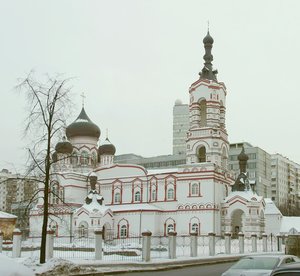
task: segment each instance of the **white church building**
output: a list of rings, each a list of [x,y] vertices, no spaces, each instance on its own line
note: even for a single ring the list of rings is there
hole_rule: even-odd
[[[226,127],[226,86],[217,80],[217,71],[212,68],[213,57],[211,52],[214,40],[208,32],[203,41],[205,50],[203,70],[199,73],[200,78],[189,87],[189,108],[190,126],[186,140],[186,164],[169,169],[147,170],[141,166],[133,164],[114,164],[115,147],[107,137],[103,145],[98,145],[101,132],[98,126],[91,121],[83,107],[77,119],[66,128],[66,138],[57,144],[52,157],[55,162],[52,169],[53,175],[51,183],[49,227],[55,230],[56,236],[67,236],[72,235],[87,236],[92,235],[95,229],[103,229],[104,236],[111,235],[118,237],[139,236],[146,229],[151,231],[153,235],[166,236],[170,230],[176,231],[178,235],[186,235],[193,231],[203,234],[211,232],[221,235],[228,231],[234,233],[240,232],[261,234],[266,231],[266,203],[264,199],[253,192],[247,178],[246,170],[247,156],[243,151],[239,156],[241,173],[236,180],[227,166],[229,145]],[[40,236],[43,210],[42,199],[30,213],[30,236]]]

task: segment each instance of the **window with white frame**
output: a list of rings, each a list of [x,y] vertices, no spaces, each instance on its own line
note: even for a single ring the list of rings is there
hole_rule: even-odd
[[[135,192],[134,197],[134,201],[136,202],[140,202],[141,200],[141,195],[140,191],[136,191],[138,192]]]
[[[200,194],[199,191],[199,183],[193,183],[191,186],[191,194],[194,195],[199,195]]]
[[[126,225],[122,225],[120,229],[120,237],[122,238],[126,238],[127,236],[127,226]]]
[[[170,188],[168,188],[167,193],[167,199],[170,200],[174,199],[174,188],[172,187]]]
[[[121,201],[121,196],[120,192],[116,192],[114,196],[114,203],[120,203]]]

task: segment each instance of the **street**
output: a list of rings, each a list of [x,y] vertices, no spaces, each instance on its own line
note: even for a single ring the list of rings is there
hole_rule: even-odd
[[[230,267],[232,266],[234,262],[231,262],[227,263],[216,264],[206,265],[202,265],[194,266],[183,268],[168,270],[163,271],[143,272],[133,272],[127,273],[115,274],[113,275],[128,276],[130,275],[135,276],[139,275],[148,276],[165,276],[169,275],[176,276],[183,276],[181,275],[190,276],[219,276]],[[104,275],[110,275],[108,274],[104,273],[106,274]]]

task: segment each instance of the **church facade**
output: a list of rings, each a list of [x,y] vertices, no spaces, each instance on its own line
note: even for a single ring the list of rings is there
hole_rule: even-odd
[[[213,39],[208,32],[203,40],[205,52],[203,69],[199,74],[199,79],[189,87],[189,111],[190,125],[186,139],[186,164],[167,169],[147,170],[141,166],[133,164],[115,164],[114,159],[116,148],[107,137],[104,144],[97,146],[101,132],[98,126],[91,121],[83,107],[77,119],[66,128],[66,138],[57,144],[52,157],[55,162],[52,169],[53,175],[51,183],[49,227],[55,230],[56,236],[67,236],[71,235],[86,236],[93,235],[94,229],[103,229],[104,235],[112,235],[120,237],[140,236],[144,230],[150,230],[153,235],[166,236],[170,230],[176,231],[178,235],[187,235],[193,231],[203,235],[212,232],[220,235],[227,231],[233,232],[243,230],[260,233],[264,231],[264,200],[253,193],[252,197],[244,184],[242,191],[231,192],[234,181],[232,172],[228,170],[228,157],[229,145],[226,127],[226,86],[217,80],[217,72],[212,65],[213,57],[212,53]],[[30,213],[30,236],[40,236],[42,219],[42,201]],[[259,225],[252,225],[252,210],[260,218]]]

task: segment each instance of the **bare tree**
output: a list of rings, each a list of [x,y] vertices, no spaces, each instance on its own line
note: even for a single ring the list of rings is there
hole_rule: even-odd
[[[52,77],[47,76],[44,81],[37,81],[33,73],[30,73],[26,78],[21,81],[17,88],[26,95],[28,110],[28,115],[26,119],[24,133],[28,137],[34,137],[28,150],[30,162],[28,172],[36,176],[42,184],[41,190],[43,201],[43,218],[40,257],[40,263],[45,263],[46,259],[46,237],[49,213],[49,195],[51,176],[51,172],[53,145],[57,135],[62,131],[65,125],[65,119],[69,116],[71,109],[71,88],[69,84],[70,79],[65,79],[60,76]]]

